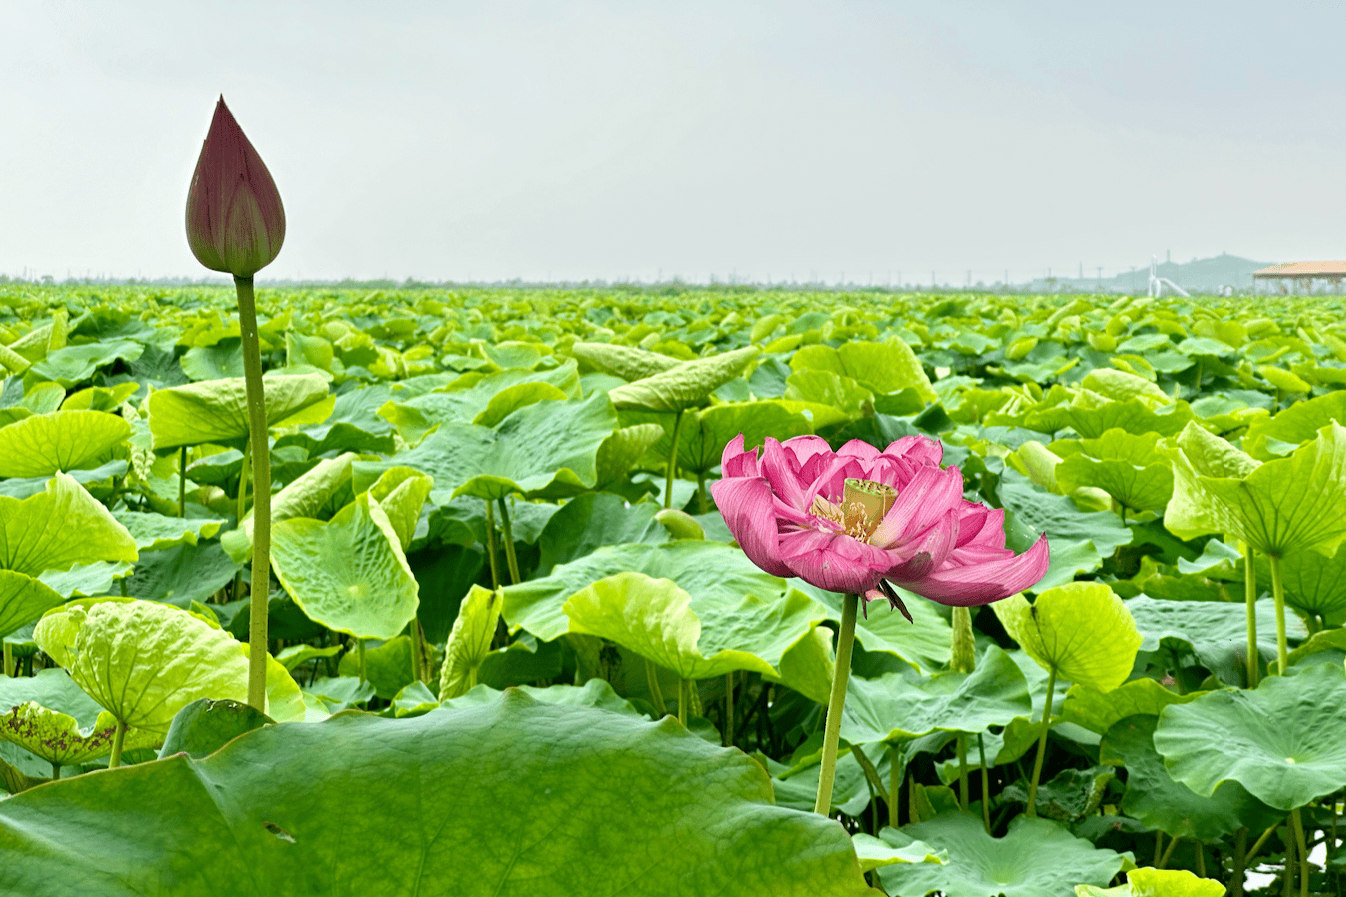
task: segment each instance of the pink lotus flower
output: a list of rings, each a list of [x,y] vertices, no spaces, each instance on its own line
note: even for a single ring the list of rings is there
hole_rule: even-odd
[[[221,98],[218,103],[191,182],[186,209],[186,226],[189,246],[196,257],[206,268],[248,278],[274,260],[281,248],[285,234],[285,216],[280,196],[270,173]]]
[[[958,467],[941,469],[942,443],[924,436],[907,436],[881,451],[860,440],[852,440],[834,453],[823,438],[803,435],[781,442],[767,437],[759,460],[757,450],[745,451],[742,434],[727,445],[722,456],[723,478],[712,486],[712,494],[729,528],[750,560],[765,571],[781,577],[795,576],[825,590],[862,595],[867,601],[882,598],[912,619],[889,583],[947,605],[981,605],[1010,596],[1038,582],[1047,572],[1049,559],[1046,535],[1020,556],[1005,547],[1004,512],[962,498],[963,480]]]

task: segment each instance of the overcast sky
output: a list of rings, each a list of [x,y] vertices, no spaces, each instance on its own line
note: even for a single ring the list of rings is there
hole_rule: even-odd
[[[1346,4],[1338,2],[915,3],[561,2],[65,3],[0,0],[0,272],[16,275],[194,276],[204,272],[187,249],[182,215],[190,177],[220,92],[270,169],[285,201],[286,246],[261,277],[466,279],[707,278],[892,280],[956,282],[1056,275],[1117,273],[1171,251],[1176,262],[1227,252],[1264,261],[1346,258],[1346,68],[1340,63]]]

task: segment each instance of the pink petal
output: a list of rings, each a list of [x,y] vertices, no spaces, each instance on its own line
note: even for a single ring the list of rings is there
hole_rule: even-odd
[[[760,467],[761,474],[766,477],[777,497],[798,512],[807,514],[809,498],[804,491],[805,482],[800,479],[798,471],[798,462],[794,454],[782,447],[781,443],[771,437],[766,437],[764,444]]]
[[[1004,518],[1006,513],[1001,509],[991,509],[974,502],[966,502],[960,522],[959,547],[974,545],[987,548],[1004,549],[1005,543]]]
[[[933,467],[921,467],[915,477],[900,490],[896,501],[872,535],[870,541],[876,545],[889,546],[916,537],[933,525],[951,510],[957,509],[962,501],[962,476],[957,466],[943,470]]]
[[[880,572],[889,565],[884,552],[841,534],[833,534],[810,530],[780,535],[780,555],[797,576],[817,587],[836,592],[860,594],[876,586],[880,578]]]
[[[938,522],[912,543],[902,546],[909,559],[883,574],[890,581],[905,581],[918,580],[939,569],[946,561],[955,547],[959,532],[958,509],[952,509]]]
[[[938,466],[942,459],[943,447],[942,441],[919,435],[912,435],[903,437],[893,442],[884,450],[883,454],[910,459],[917,463]]]
[[[855,457],[865,461],[872,461],[880,456],[879,450],[870,444],[860,439],[851,439],[836,452],[837,456]]]
[[[800,435],[787,440],[781,445],[794,454],[800,467],[817,455],[832,455],[830,446],[826,440],[816,435]]]
[[[982,605],[1010,596],[1039,582],[1047,571],[1049,564],[1049,548],[1045,534],[1025,554],[964,566],[948,566],[916,581],[911,582],[894,580],[895,584],[942,604],[958,606]]]
[[[759,473],[756,448],[750,452],[744,450],[744,437],[742,432],[727,444],[722,454],[722,475],[727,478],[736,477],[757,477]]]
[[[773,508],[773,495],[769,484],[765,478],[731,478],[721,480],[711,485],[712,494],[730,531],[749,559],[760,568],[773,575],[787,577],[794,574],[780,557],[778,524]]]

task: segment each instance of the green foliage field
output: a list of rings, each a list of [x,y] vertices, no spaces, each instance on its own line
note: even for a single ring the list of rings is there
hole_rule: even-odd
[[[769,292],[755,289],[260,290],[258,295],[274,482],[268,715],[244,709],[251,531],[242,360],[232,289],[0,286],[0,624],[5,664],[0,687],[0,893],[65,895],[350,894],[944,894],[954,897],[1072,893],[1213,894],[1242,871],[1324,843],[1327,859],[1303,879],[1317,892],[1339,893],[1336,810],[1346,779],[1346,439],[1346,323],[1337,297],[1182,298]],[[876,603],[859,622],[831,820],[811,814],[841,596],[762,573],[737,549],[709,496],[724,446],[741,432],[749,445],[811,433],[883,447],[906,434],[936,436],[976,497],[1005,510],[1010,547],[1021,551],[1046,532],[1052,567],[1031,593],[974,611],[977,668],[950,669],[950,608],[907,595],[914,624]],[[1033,819],[1025,810],[1041,732],[1048,731]],[[121,767],[105,771],[117,725],[127,726]]]

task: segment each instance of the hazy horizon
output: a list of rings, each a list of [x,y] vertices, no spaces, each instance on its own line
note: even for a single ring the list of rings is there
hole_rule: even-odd
[[[240,3],[224,18],[207,8],[165,3],[27,5],[1,0],[7,26],[0,103],[7,139],[0,143],[0,272],[11,276],[206,277],[185,244],[182,215],[188,182],[220,92],[267,163],[285,200],[287,244],[262,279],[463,281],[717,280],[923,283],[1026,282],[1034,277],[1114,276],[1171,251],[1175,261],[1229,254],[1266,261],[1346,258],[1346,228],[1339,214],[1346,176],[1337,158],[1346,124],[1323,115],[1346,85],[1335,59],[1346,6],[1129,3],[1123,10],[1054,3],[883,5],[577,3],[510,5]]]

